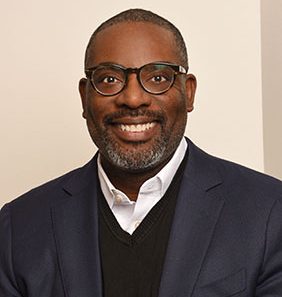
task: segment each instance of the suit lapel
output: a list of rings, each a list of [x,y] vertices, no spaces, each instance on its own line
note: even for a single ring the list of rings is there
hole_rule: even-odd
[[[98,232],[98,219],[96,186],[97,180],[96,158],[83,168],[78,174],[75,174],[64,188],[67,197],[52,208],[52,218],[60,268],[66,296],[71,297],[83,296],[84,297],[102,297],[102,282],[100,262]]]
[[[185,170],[178,198],[172,227],[160,286],[159,297],[170,297],[174,296],[181,297],[188,297],[192,296],[193,290],[212,237],[217,220],[224,203],[219,191],[221,180],[215,168],[210,162],[205,162],[206,156],[190,142],[189,144],[189,152],[188,163]]]

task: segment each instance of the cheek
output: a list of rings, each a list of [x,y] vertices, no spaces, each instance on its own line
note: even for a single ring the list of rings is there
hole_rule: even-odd
[[[97,98],[98,97],[91,95],[93,96],[89,97],[87,107],[87,118],[89,122],[92,122],[97,123],[101,122],[105,112],[108,110],[108,104],[104,104],[107,102],[103,102],[103,99]]]
[[[166,99],[166,103],[164,106],[163,110],[165,111],[167,118],[168,122],[169,122],[174,125],[175,124],[183,125],[184,120],[186,124],[187,112],[187,104],[185,94],[182,92],[175,91],[172,95],[167,98]]]
[[[94,136],[94,137],[98,134],[103,130],[103,108],[101,108],[100,104],[95,104],[94,99],[90,99],[88,102],[87,108],[86,121],[88,129],[92,137]]]

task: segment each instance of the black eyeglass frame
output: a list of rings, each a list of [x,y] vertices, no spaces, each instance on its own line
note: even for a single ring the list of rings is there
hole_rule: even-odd
[[[91,68],[85,69],[85,74],[87,79],[90,79],[91,84],[95,91],[100,94],[104,96],[113,96],[118,94],[122,92],[126,86],[128,81],[128,75],[134,73],[136,74],[137,78],[138,81],[141,87],[147,92],[154,95],[159,95],[164,93],[168,91],[173,85],[175,81],[177,75],[182,74],[187,74],[189,69],[187,66],[187,69],[183,66],[171,63],[163,62],[156,62],[152,63],[149,63],[142,66],[138,68],[130,68],[132,67],[127,68],[118,64],[109,63],[101,64]],[[147,89],[146,88],[142,83],[141,79],[140,78],[140,73],[144,67],[151,66],[149,65],[154,65],[169,66],[174,72],[173,78],[170,84],[167,89],[164,90],[159,92],[152,92]],[[123,71],[125,79],[122,88],[118,91],[114,93],[110,94],[106,94],[98,90],[93,81],[92,76],[92,75],[95,70],[105,66],[111,66],[115,68],[117,68]]]

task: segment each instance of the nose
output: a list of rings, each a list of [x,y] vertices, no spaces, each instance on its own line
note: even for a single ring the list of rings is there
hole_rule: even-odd
[[[117,95],[116,100],[116,104],[119,106],[125,106],[131,109],[136,109],[141,107],[145,107],[150,105],[152,100],[151,95],[144,90],[140,84],[135,73],[133,73],[128,75],[128,78],[127,83],[122,92]]]

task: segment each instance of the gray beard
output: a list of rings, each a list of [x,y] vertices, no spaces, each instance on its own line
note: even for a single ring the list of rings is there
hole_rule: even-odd
[[[150,150],[147,148],[142,148],[142,142],[133,144],[132,149],[122,149],[118,142],[116,142],[108,132],[106,127],[102,127],[98,125],[91,113],[91,122],[93,126],[88,123],[88,128],[93,141],[99,149],[101,155],[113,165],[123,170],[135,172],[147,170],[154,167],[168,159],[176,150],[184,134],[187,116],[183,121],[183,125],[175,132],[165,130],[165,123],[162,123],[160,136],[156,137],[153,142]],[[143,115],[147,113],[141,111],[130,112],[131,116]],[[160,114],[157,118],[164,119]],[[128,115],[129,111],[126,111],[126,115]],[[114,117],[111,114],[109,118]],[[116,115],[120,117],[120,114]]]
[[[117,143],[113,142],[109,137],[105,137],[103,140],[107,158],[114,165],[122,169],[129,171],[142,171],[153,167],[163,160],[168,144],[168,140],[167,137],[159,137],[155,142],[151,150],[147,150],[140,148],[143,144],[135,144],[136,148],[132,149],[133,150],[122,151]]]

